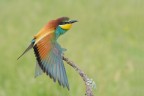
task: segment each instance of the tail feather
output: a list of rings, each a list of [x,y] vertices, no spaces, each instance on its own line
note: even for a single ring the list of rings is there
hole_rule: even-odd
[[[36,62],[35,73],[35,77],[36,77],[42,74],[43,72],[39,65],[37,61]]]
[[[32,48],[33,48],[33,45],[35,44],[31,43],[28,47],[17,59],[18,60],[19,59],[27,52]]]

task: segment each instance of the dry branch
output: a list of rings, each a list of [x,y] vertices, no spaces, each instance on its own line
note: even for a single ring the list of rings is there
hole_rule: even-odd
[[[92,87],[95,87],[95,84],[93,80],[88,78],[88,77],[78,66],[77,67],[75,63],[71,61],[67,58],[63,56],[63,60],[68,64],[74,68],[79,74],[85,83],[86,87],[86,94],[84,95],[89,96],[94,96],[92,91]]]

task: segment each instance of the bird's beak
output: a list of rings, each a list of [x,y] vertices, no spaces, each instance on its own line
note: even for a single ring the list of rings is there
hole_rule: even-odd
[[[69,22],[70,22],[71,24],[79,21],[76,20],[70,20]]]

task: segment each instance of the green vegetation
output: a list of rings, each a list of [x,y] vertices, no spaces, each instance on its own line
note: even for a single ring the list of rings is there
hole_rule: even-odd
[[[18,61],[16,59],[24,50],[29,44],[34,34],[36,34],[49,20],[54,19],[58,17],[65,16],[78,20],[79,22],[74,24],[73,28],[64,35],[60,37],[59,41],[61,45],[67,49],[65,56],[69,58],[76,63],[77,63],[80,68],[87,73],[87,75],[95,81],[97,85],[97,89],[92,90],[96,96],[144,96],[144,75],[143,77],[144,69],[144,43],[144,1],[142,0],[75,0],[18,0],[0,0],[0,54],[1,52],[0,61],[0,96],[84,96],[85,91],[85,87],[83,82],[79,75],[72,69],[69,65],[65,64],[67,71],[68,78],[70,86],[70,92],[65,88],[60,87],[58,83],[54,83],[49,77],[44,74],[38,78],[34,78],[35,58],[32,50],[24,56]]]

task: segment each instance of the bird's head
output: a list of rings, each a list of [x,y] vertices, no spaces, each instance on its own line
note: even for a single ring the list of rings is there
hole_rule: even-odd
[[[67,17],[62,17],[60,18],[56,19],[61,21],[59,21],[59,25],[58,26],[64,30],[69,30],[72,26],[73,23],[78,22],[77,20],[69,20],[69,18]]]
[[[62,17],[60,18],[59,18],[55,20],[54,19],[51,23],[53,22],[53,24],[48,24],[50,25],[54,25],[55,26],[55,30],[56,38],[57,38],[61,35],[63,34],[71,28],[73,23],[77,22],[77,20],[69,20],[69,18],[67,17]]]
[[[50,23],[49,21],[45,27],[47,29],[57,29],[59,27],[64,30],[69,30],[72,26],[73,23],[78,22],[77,20],[69,20],[69,18],[67,17],[60,17],[62,18],[58,18],[54,20],[51,20]]]

